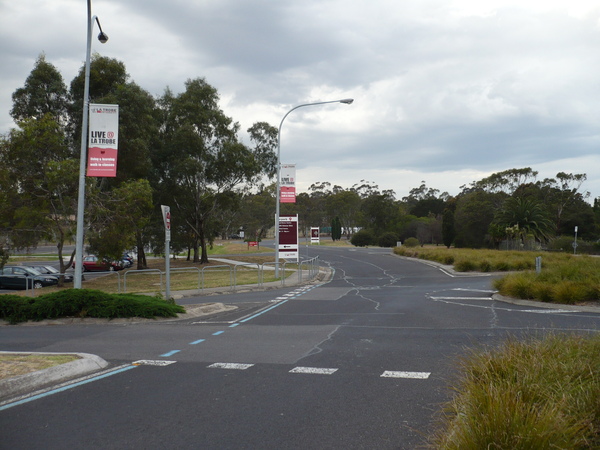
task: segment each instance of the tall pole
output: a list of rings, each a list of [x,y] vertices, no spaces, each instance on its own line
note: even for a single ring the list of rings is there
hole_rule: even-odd
[[[277,168],[276,191],[276,206],[275,229],[275,277],[279,278],[279,247],[280,205],[280,189],[281,149],[280,151],[281,132],[282,126],[285,119],[292,111],[302,107],[319,105],[331,103],[338,103],[351,104],[354,100],[350,98],[338,100],[318,102],[302,104],[296,106],[289,110],[283,117],[278,128],[277,145]]]
[[[91,0],[87,0],[87,39],[85,68],[84,89],[80,156],[79,181],[77,214],[75,260],[75,265],[74,288],[80,289],[82,284],[84,228],[85,192],[87,152],[88,123],[90,71],[91,52],[92,32],[94,19],[97,22],[101,32],[98,39],[104,44],[109,38],[102,32],[98,18],[91,15]]]

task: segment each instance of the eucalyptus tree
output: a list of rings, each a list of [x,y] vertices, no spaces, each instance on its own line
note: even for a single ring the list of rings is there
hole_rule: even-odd
[[[189,231],[194,262],[208,263],[207,242],[211,243],[217,232],[217,210],[230,207],[231,193],[245,189],[248,185],[258,182],[260,175],[273,173],[273,166],[263,164],[265,160],[274,160],[268,154],[275,149],[270,147],[274,141],[266,139],[266,147],[258,146],[253,150],[238,140],[239,126],[220,109],[218,91],[202,78],[189,79],[185,84],[185,91],[175,96],[169,89],[159,101],[162,117],[160,132],[162,144],[155,154],[156,182],[162,201],[171,206]]]
[[[11,116],[17,123],[27,119],[42,119],[46,114],[50,114],[60,125],[65,126],[68,119],[68,110],[70,102],[70,96],[61,74],[54,65],[46,61],[45,55],[41,54],[36,61],[33,69],[27,78],[23,87],[17,89],[12,95],[13,106],[10,112]]]

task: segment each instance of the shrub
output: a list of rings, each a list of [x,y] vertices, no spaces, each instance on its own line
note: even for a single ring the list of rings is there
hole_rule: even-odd
[[[419,240],[417,238],[413,237],[410,237],[406,239],[404,243],[404,246],[411,248],[412,247],[418,247],[420,244]]]
[[[375,245],[375,237],[370,231],[366,230],[359,230],[358,232],[354,233],[350,241],[352,245],[359,247],[364,247],[370,245]]]
[[[398,237],[395,233],[391,232],[387,232],[380,236],[378,242],[379,246],[389,248],[394,247],[397,245]]]
[[[177,313],[182,313],[186,310],[179,305],[169,303],[159,298],[136,294],[109,294],[101,291],[82,289],[67,289],[33,298],[5,295],[0,296],[0,319],[4,319],[13,324],[29,320],[37,321],[65,317],[86,317],[107,318],[140,317],[144,318],[167,317],[176,317]]]

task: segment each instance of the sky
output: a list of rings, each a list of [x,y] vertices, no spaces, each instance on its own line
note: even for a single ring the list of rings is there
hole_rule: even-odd
[[[240,138],[249,145],[246,129],[263,120],[277,127],[289,110],[300,104],[354,98],[352,106],[338,103],[300,107],[284,119],[281,131],[281,163],[297,165],[297,188],[304,192],[313,183],[326,181],[346,189],[366,181],[394,192],[399,200],[424,181],[427,186],[456,196],[460,187],[506,169],[531,167],[541,180],[563,172],[588,175],[581,189],[600,198],[600,2],[584,0],[221,0],[93,0],[92,14],[98,16],[109,41],[103,45],[94,38],[91,51],[124,62],[132,80],[158,98],[168,86],[175,94],[183,91],[185,80],[202,77],[219,91],[221,109],[241,126]],[[0,135],[15,127],[9,114],[13,92],[23,86],[41,52],[59,70],[68,86],[85,61],[87,3],[83,0],[0,0]]]

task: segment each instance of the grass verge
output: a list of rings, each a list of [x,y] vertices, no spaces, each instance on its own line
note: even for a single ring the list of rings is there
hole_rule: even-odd
[[[26,374],[32,372],[45,369],[70,362],[79,359],[77,355],[61,354],[54,355],[42,354],[6,354],[0,353],[0,380],[14,377]]]
[[[460,362],[461,375],[455,387],[455,396],[445,407],[440,429],[434,436],[432,447],[439,449],[521,449],[525,450],[554,448],[583,449],[600,448],[600,355],[600,336],[585,337],[569,335],[552,335],[547,337],[520,342],[511,338],[499,350],[473,351]]]
[[[433,261],[453,266],[456,271],[501,272],[505,271],[518,272],[508,274],[493,281],[494,287],[501,294],[509,297],[564,304],[597,303],[600,299],[600,259],[584,255],[578,256],[562,253],[551,253],[487,250],[435,248],[408,248],[402,247],[393,249],[395,254]],[[535,270],[535,258],[542,255],[542,271],[538,274]]]

